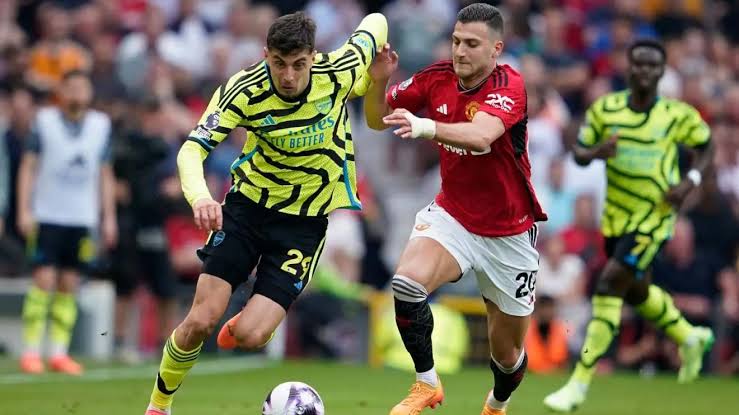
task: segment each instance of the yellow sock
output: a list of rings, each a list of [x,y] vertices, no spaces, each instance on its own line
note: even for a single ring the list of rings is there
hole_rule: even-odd
[[[592,300],[592,318],[587,327],[586,337],[581,352],[580,359],[577,363],[571,379],[586,385],[589,385],[595,372],[597,362],[607,351],[620,326],[621,312],[623,301],[620,297],[603,296],[595,295]]]
[[[688,339],[693,327],[682,315],[682,313],[675,307],[670,295],[656,285],[652,284],[649,288],[649,293],[646,301],[636,308],[637,312],[644,318],[654,323],[658,328],[662,330],[680,346]]]
[[[50,328],[51,350],[51,355],[54,356],[67,354],[77,316],[77,307],[74,295],[67,293],[57,292],[52,299],[50,312],[51,316]]]
[[[196,362],[202,347],[202,343],[197,346],[194,350],[189,351],[185,351],[179,348],[175,342],[175,333],[174,331],[165,344],[159,371],[151,396],[151,404],[161,409],[167,409],[171,406],[174,394],[180,385],[186,375]]]
[[[35,353],[40,353],[41,344],[45,328],[49,305],[50,293],[32,285],[25,297],[22,311],[23,327],[23,339],[25,344],[26,352]]]

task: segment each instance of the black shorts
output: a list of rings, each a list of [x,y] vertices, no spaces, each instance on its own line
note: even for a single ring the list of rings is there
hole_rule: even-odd
[[[34,268],[42,266],[52,266],[64,269],[72,269],[82,272],[87,272],[91,264],[95,259],[97,251],[90,229],[85,227],[69,226],[40,223],[35,234],[28,239],[28,252],[31,264]]]
[[[605,239],[605,248],[607,256],[616,260],[634,271],[638,279],[641,278],[650,267],[655,258],[660,251],[666,240],[662,238],[656,238],[650,235],[638,233],[629,233],[618,237],[610,237]]]
[[[223,226],[222,230],[211,233],[205,246],[197,252],[203,263],[203,272],[223,279],[231,284],[234,289],[241,283],[247,280],[253,269],[257,267],[254,293],[263,295],[273,300],[287,310],[310,281],[323,248],[328,221],[327,216],[311,217],[285,214],[260,206],[240,193],[228,193],[223,208]]]

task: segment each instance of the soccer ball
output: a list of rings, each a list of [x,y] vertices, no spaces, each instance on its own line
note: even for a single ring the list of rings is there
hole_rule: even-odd
[[[265,415],[324,415],[324,405],[317,391],[307,384],[300,382],[285,382],[275,387],[268,395],[263,403],[262,414]]]

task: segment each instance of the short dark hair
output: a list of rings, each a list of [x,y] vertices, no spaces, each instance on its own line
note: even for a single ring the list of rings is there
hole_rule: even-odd
[[[270,50],[275,50],[282,54],[288,54],[305,50],[312,52],[315,48],[316,23],[302,12],[295,13],[286,15],[280,17],[270,26],[267,37],[267,48]]]
[[[457,15],[457,21],[462,23],[479,22],[483,22],[491,29],[501,34],[504,32],[504,24],[502,14],[498,8],[489,4],[483,3],[472,3],[459,11]]]
[[[633,58],[633,53],[635,49],[642,47],[650,48],[658,51],[662,56],[663,62],[665,62],[667,58],[666,51],[662,43],[655,39],[647,38],[635,40],[629,47],[628,50],[628,58],[630,62]]]

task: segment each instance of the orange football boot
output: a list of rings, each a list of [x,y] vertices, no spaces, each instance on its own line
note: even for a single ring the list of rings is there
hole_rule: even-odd
[[[408,396],[391,410],[390,415],[416,415],[420,414],[422,410],[428,407],[433,409],[442,404],[444,397],[443,387],[439,379],[437,388],[424,382],[418,381],[411,386]]]
[[[49,361],[50,367],[52,371],[63,373],[76,376],[82,375],[84,370],[82,366],[67,355],[59,355],[52,357]]]
[[[227,350],[231,350],[237,347],[237,342],[235,337],[233,333],[233,330],[237,321],[241,315],[241,312],[240,312],[227,321],[222,327],[217,337],[217,343],[220,348]]]
[[[20,368],[22,372],[29,374],[40,374],[45,371],[45,367],[40,355],[37,353],[24,353],[21,357],[19,363]]]

